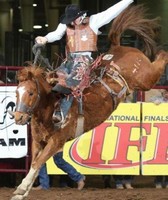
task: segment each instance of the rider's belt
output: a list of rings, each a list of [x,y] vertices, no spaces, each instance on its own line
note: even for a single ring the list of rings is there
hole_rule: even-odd
[[[87,56],[91,58],[96,59],[98,57],[99,53],[100,52],[94,51],[90,52],[80,52],[68,53],[68,57],[72,59],[83,56]]]

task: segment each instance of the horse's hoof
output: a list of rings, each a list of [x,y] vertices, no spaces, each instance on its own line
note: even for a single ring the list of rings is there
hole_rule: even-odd
[[[20,188],[18,188],[12,193],[15,195],[23,195],[27,192],[26,191]]]
[[[20,195],[16,195],[14,196],[9,200],[23,200],[24,198],[24,196]]]

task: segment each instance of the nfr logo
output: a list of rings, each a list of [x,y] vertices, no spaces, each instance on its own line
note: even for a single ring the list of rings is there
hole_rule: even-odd
[[[140,160],[136,161],[131,159],[130,160],[132,152],[139,156],[142,151],[145,154],[150,154],[149,158],[143,160],[144,165],[164,164],[168,164],[168,155],[167,151],[168,147],[168,136],[167,138],[168,123],[142,123],[141,126],[143,133],[144,133],[142,137],[140,135],[140,131],[136,133],[136,139],[131,139],[133,138],[135,129],[140,129],[140,123],[136,123],[126,122],[128,123],[117,122],[111,123],[105,122],[94,129],[91,134],[91,141],[89,146],[87,150],[85,145],[85,150],[89,153],[83,157],[81,152],[80,145],[78,145],[85,136],[82,137],[75,140],[73,144],[71,145],[70,156],[74,162],[78,163],[79,165],[84,166],[90,168],[104,169],[117,168],[131,167],[140,165]],[[108,129],[112,137],[107,137],[115,140],[114,145],[107,145],[106,136]],[[104,159],[103,151],[104,153],[106,149],[109,154],[108,158]],[[150,144],[151,136],[153,139],[154,145],[151,146]],[[114,126],[117,131],[114,134]]]

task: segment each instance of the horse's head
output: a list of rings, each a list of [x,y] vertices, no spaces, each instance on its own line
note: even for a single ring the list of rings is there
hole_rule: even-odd
[[[20,82],[16,90],[16,103],[15,120],[17,124],[19,124],[23,125],[29,122],[31,118],[31,116],[34,110],[37,106],[39,102],[40,96],[39,85],[38,80],[35,80],[31,79],[33,80],[29,80],[21,82]]]
[[[40,88],[40,80],[43,78],[40,78],[37,74],[37,69],[29,68],[25,68],[19,71],[18,72],[18,77],[19,83],[16,90],[16,110],[14,114],[16,124],[24,125],[25,124],[29,122],[31,118],[31,116],[34,112],[35,109],[39,106],[39,102],[41,93]],[[35,73],[36,71],[36,75]]]

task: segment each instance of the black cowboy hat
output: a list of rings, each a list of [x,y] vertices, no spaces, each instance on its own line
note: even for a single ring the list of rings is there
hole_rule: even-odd
[[[79,6],[75,4],[70,4],[72,5],[68,5],[65,9],[65,13],[61,18],[61,23],[64,24],[69,24],[76,19],[81,16],[88,11],[80,11],[80,10]]]

